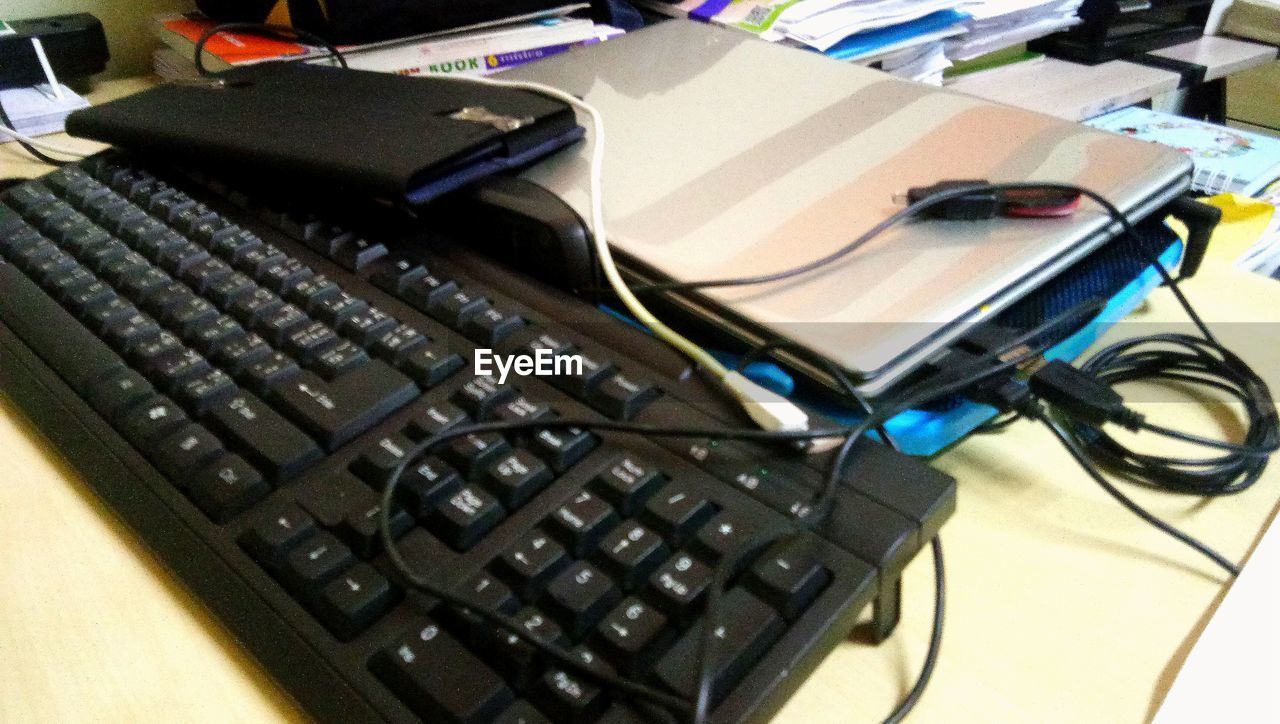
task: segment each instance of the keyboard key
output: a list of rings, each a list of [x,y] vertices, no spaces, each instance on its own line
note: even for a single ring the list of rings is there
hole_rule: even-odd
[[[283,412],[316,437],[326,449],[331,451],[357,436],[418,396],[418,388],[409,380],[380,361],[374,361],[330,382],[326,382],[313,373],[305,371],[271,387],[271,397],[280,407]]]
[[[468,422],[468,417],[462,409],[448,402],[438,402],[415,413],[409,422],[408,430],[411,435],[420,440],[424,440],[454,427]]]
[[[469,479],[474,477],[492,462],[510,451],[510,444],[498,433],[470,433],[453,438],[443,445],[443,455]]]
[[[401,295],[403,289],[428,273],[425,267],[413,260],[405,257],[394,257],[387,260],[381,268],[373,275],[372,280],[374,284],[385,291],[397,296]]]
[[[663,644],[675,633],[674,627],[669,626],[667,617],[640,598],[631,596],[621,602],[601,620],[596,629],[599,645],[606,658],[626,675],[640,675],[652,665]]]
[[[225,455],[193,474],[187,493],[196,505],[215,522],[224,522],[263,498],[271,490],[257,471],[237,455]]]
[[[407,509],[410,514],[418,518],[425,518],[447,497],[453,495],[462,483],[462,478],[457,472],[434,456],[429,456],[415,461],[405,472],[397,484],[397,500]]]
[[[722,699],[749,669],[781,635],[786,627],[775,611],[743,589],[737,587],[723,595],[721,609],[734,615],[723,617],[714,634],[717,638],[716,655],[711,672],[711,691],[713,704]],[[700,661],[701,641],[704,623],[700,621],[687,631],[671,651],[660,660],[655,670],[657,677],[670,689],[685,697],[691,697],[696,694]]]
[[[252,394],[242,392],[212,406],[203,417],[206,424],[275,480],[283,480],[293,477],[322,456],[321,450],[311,439]]]
[[[710,521],[699,529],[691,544],[692,550],[705,560],[717,564],[730,557],[734,558],[732,572],[735,574],[752,561],[755,555],[768,541],[753,537],[753,527],[746,517],[732,510],[724,510],[715,515]]]
[[[195,415],[201,415],[211,406],[234,395],[238,389],[233,380],[220,370],[213,369],[205,373],[188,379],[177,386],[174,392],[180,403]]]
[[[556,415],[549,405],[533,401],[522,395],[518,396],[496,406],[492,413],[492,417],[498,420],[506,422],[531,422],[551,418]]]
[[[352,471],[371,486],[378,490],[384,489],[391,474],[407,457],[408,452],[413,446],[413,442],[402,435],[392,434],[381,438],[363,452],[352,464]]]
[[[447,351],[442,342],[429,342],[425,345],[411,350],[400,360],[399,368],[423,388],[429,388],[444,380],[463,366],[464,362],[460,355]]]
[[[613,370],[613,366],[611,362],[593,357],[579,351],[574,354],[581,364],[557,361],[557,364],[565,364],[566,373],[555,377],[551,380],[556,386],[580,399],[588,399],[594,388],[610,375]]]
[[[174,431],[188,420],[187,416],[177,405],[167,398],[156,395],[125,413],[121,419],[119,429],[135,446],[146,447],[152,442]]]
[[[510,510],[522,505],[548,484],[554,476],[544,463],[526,450],[517,450],[492,462],[484,470],[480,479],[482,484],[491,492]]]
[[[301,369],[293,359],[281,353],[269,351],[271,348],[261,341],[268,353],[246,366],[239,376],[243,384],[259,394],[264,396],[271,390],[288,382],[301,373]]]
[[[350,271],[359,272],[388,253],[385,246],[360,237],[350,237],[339,242],[331,255],[334,261]]]
[[[312,305],[311,313],[322,321],[334,327],[339,327],[355,316],[368,308],[368,303],[344,291],[340,291],[336,294],[321,299]]]
[[[647,516],[662,536],[674,541],[679,546],[716,512],[716,508],[701,495],[690,488],[678,483],[669,483],[650,499],[644,508]]]
[[[770,605],[779,610],[787,620],[793,620],[809,606],[830,580],[830,573],[823,567],[814,553],[801,543],[776,546],[761,557],[751,569],[747,577],[747,586]]]
[[[339,640],[349,641],[376,621],[389,609],[396,599],[395,592],[387,579],[371,566],[360,562],[324,587],[316,604],[316,615]]]
[[[544,710],[549,714],[554,721],[578,724],[595,721],[609,705],[609,697],[600,686],[578,674],[569,672],[556,666],[542,675],[534,694]]]
[[[277,569],[283,564],[286,554],[302,541],[311,537],[317,530],[314,519],[293,502],[273,506],[256,514],[254,523],[240,537],[240,543],[253,558],[268,569]]]
[[[461,386],[451,399],[475,419],[487,419],[494,407],[517,394],[516,388],[510,385],[500,384],[497,377],[490,375],[482,375],[468,381]]]
[[[95,385],[90,392],[90,404],[105,418],[114,422],[125,411],[151,397],[154,393],[153,386],[133,370],[121,369]]]
[[[580,638],[621,598],[621,594],[606,574],[588,562],[576,561],[556,576],[549,584],[546,591],[546,607],[574,639]]]
[[[651,530],[636,522],[628,522],[614,528],[599,544],[600,558],[605,569],[616,578],[624,589],[631,590],[641,585],[660,564],[667,559],[670,552],[662,539]]]
[[[432,620],[424,618],[374,656],[370,666],[375,674],[420,717],[427,721],[462,724],[479,724],[492,720],[514,700],[514,695],[503,680],[479,658]]]
[[[383,359],[396,366],[401,366],[404,362],[415,349],[425,346],[428,342],[427,337],[410,325],[402,323],[389,331],[375,337],[371,345],[371,351],[374,355]]]
[[[396,328],[397,324],[396,320],[375,307],[369,307],[347,317],[338,327],[340,333],[360,346],[369,348],[377,338],[390,332]]]
[[[568,547],[575,555],[582,556],[592,549],[612,528],[617,522],[617,514],[605,501],[590,492],[584,490],[574,494],[571,498],[553,512],[551,518],[557,531]]]
[[[430,518],[434,530],[438,530],[441,538],[458,550],[466,550],[496,526],[503,518],[504,512],[497,500],[476,486],[466,485],[443,501],[433,512]]]
[[[598,443],[598,437],[579,428],[562,428],[560,429],[539,429],[530,440],[530,448],[558,473],[563,472],[575,464],[593,450]]]
[[[181,479],[183,475],[205,463],[223,452],[223,445],[202,426],[191,424],[186,425],[159,441],[149,448],[150,460],[181,487],[185,487],[185,481]]]
[[[664,479],[663,475],[643,460],[629,454],[620,456],[608,465],[594,480],[593,487],[624,515],[630,515],[636,512],[641,504],[653,493]]]
[[[525,325],[524,320],[517,315],[505,313],[490,307],[470,317],[463,326],[463,330],[466,335],[481,346],[491,348],[495,347]]]
[[[491,306],[484,297],[469,289],[456,289],[447,294],[440,295],[428,312],[437,319],[454,329],[460,329],[467,320]]]
[[[535,597],[555,575],[570,562],[565,548],[544,532],[536,529],[525,534],[500,557],[501,567],[517,592],[528,600]]]
[[[443,299],[457,290],[457,284],[451,280],[441,279],[429,273],[411,280],[402,285],[399,293],[402,298],[420,311],[428,312]]]
[[[283,304],[257,316],[256,323],[251,325],[268,343],[278,348],[284,347],[286,339],[294,332],[308,324],[310,320],[302,311],[292,304]]]
[[[380,502],[355,508],[348,512],[341,526],[341,534],[359,557],[368,559],[382,549],[381,526],[382,506]],[[393,539],[398,539],[410,530],[414,525],[414,518],[398,506],[393,506],[389,514],[389,530]]]
[[[312,363],[313,368],[323,379],[332,380],[369,362],[370,358],[367,352],[345,339],[337,339],[334,345],[318,353]]]
[[[357,562],[350,549],[329,532],[319,532],[301,543],[286,556],[282,574],[285,585],[304,601],[312,600],[322,587]]]
[[[605,414],[616,419],[629,420],[637,414],[658,395],[656,388],[646,383],[638,381],[621,373],[617,373],[607,377],[596,386],[591,396],[592,405]]]
[[[340,340],[334,331],[319,321],[311,321],[291,331],[284,340],[284,347],[287,352],[298,360],[300,364],[307,365],[311,364],[313,360],[324,352],[336,346]]]
[[[711,582],[713,571],[707,566],[686,553],[678,553],[656,571],[650,578],[650,590],[655,594],[654,598],[670,613],[686,620],[692,617],[695,605],[700,604],[702,596]]]

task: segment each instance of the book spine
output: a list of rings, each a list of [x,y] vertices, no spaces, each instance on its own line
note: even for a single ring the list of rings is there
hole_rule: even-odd
[[[534,48],[498,53],[483,54],[424,64],[390,71],[397,74],[410,76],[423,75],[486,75],[498,72],[546,57],[556,55],[575,47],[594,44],[601,41],[599,36],[572,43],[564,43]]]

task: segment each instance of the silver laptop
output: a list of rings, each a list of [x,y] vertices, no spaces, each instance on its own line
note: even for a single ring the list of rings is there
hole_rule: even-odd
[[[1181,153],[1054,118],[903,80],[804,51],[761,41],[747,34],[690,21],[672,21],[516,69],[501,76],[544,82],[581,96],[603,112],[606,131],[605,201],[610,243],[641,277],[689,280],[746,276],[781,270],[828,254],[895,211],[894,193],[948,179],[1037,180],[1075,183],[1103,194],[1132,216],[1149,213],[1187,188],[1192,164]],[[855,373],[867,395],[880,394],[970,327],[1003,309],[1113,236],[1118,229],[1100,209],[1087,203],[1072,218],[907,223],[822,270],[772,285],[708,290],[678,302],[749,343],[778,337],[791,340]],[[525,176],[555,193],[588,218],[586,144],[532,167]]]

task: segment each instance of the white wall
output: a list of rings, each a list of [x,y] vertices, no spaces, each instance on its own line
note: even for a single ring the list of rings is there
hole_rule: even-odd
[[[0,0],[0,19],[12,20],[82,12],[92,13],[104,24],[111,55],[107,71],[102,77],[121,77],[151,73],[151,52],[157,43],[146,27],[148,18],[154,14],[167,11],[186,11],[194,8],[194,0]]]

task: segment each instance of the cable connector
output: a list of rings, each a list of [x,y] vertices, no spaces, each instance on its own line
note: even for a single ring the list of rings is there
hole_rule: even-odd
[[[740,403],[749,416],[764,430],[775,431],[802,431],[808,429],[809,416],[795,404],[783,397],[753,382],[737,371],[730,371],[721,379],[725,387]]]
[[[1090,375],[1061,360],[1049,360],[1029,375],[1028,384],[1031,393],[1079,422],[1096,427],[1108,422],[1115,423],[1132,430],[1138,430],[1144,419],[1142,415],[1128,408],[1123,398],[1111,388]]]
[[[904,201],[910,206],[945,192],[949,194],[961,191],[966,188],[972,188],[972,191],[943,200],[921,211],[920,217],[953,220],[981,220],[994,218],[1001,213],[1002,205],[1001,193],[989,188],[989,182],[982,179],[972,180],[947,180],[929,186],[909,188],[903,198],[900,194],[898,200]]]

